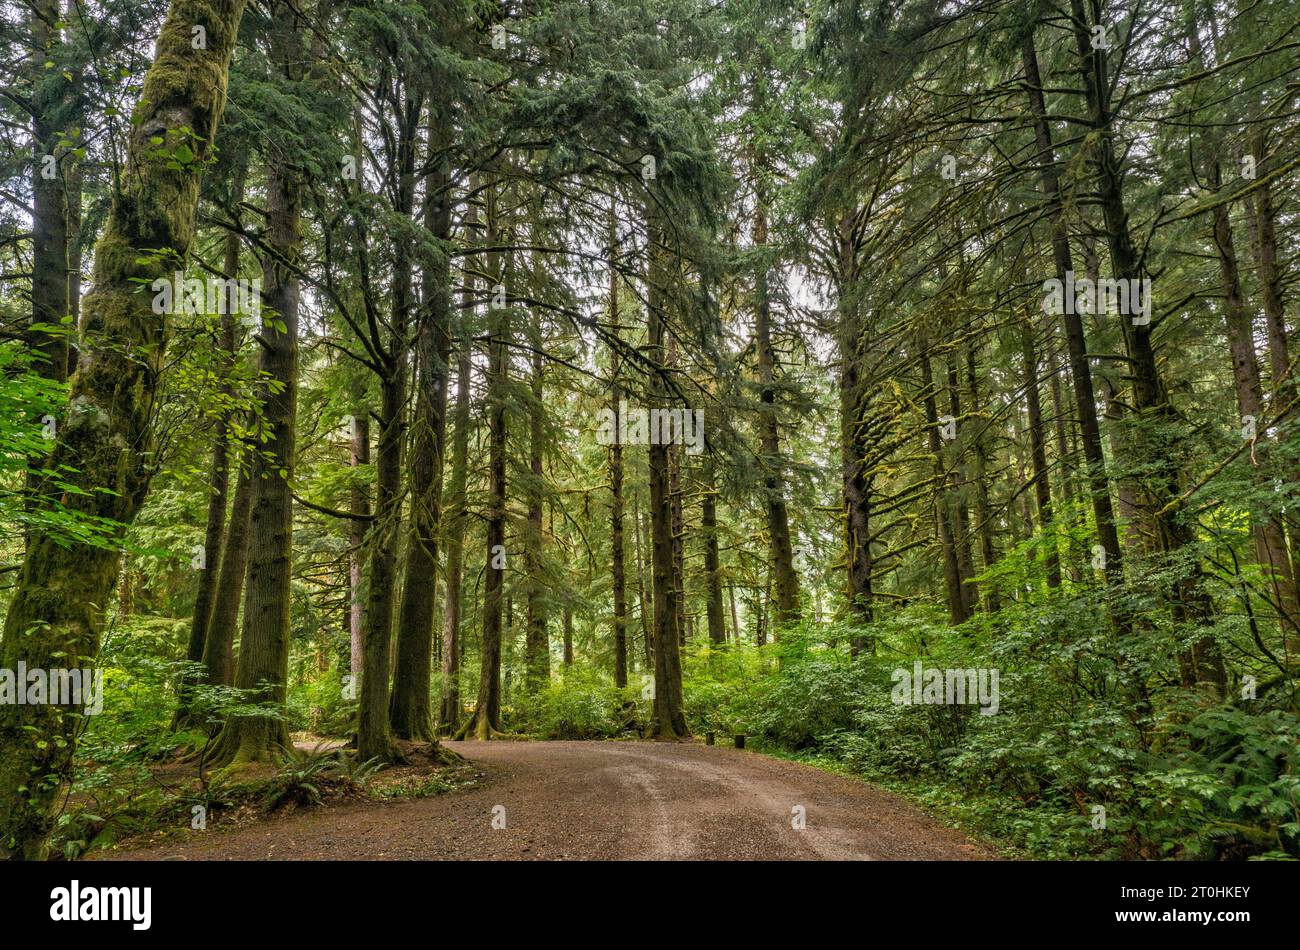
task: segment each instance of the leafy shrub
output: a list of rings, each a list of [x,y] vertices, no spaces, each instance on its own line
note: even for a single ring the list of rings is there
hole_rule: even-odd
[[[576,740],[609,738],[637,729],[637,710],[632,688],[621,690],[612,685],[603,671],[582,667],[570,667],[535,694],[519,696],[512,709],[512,723],[524,732],[543,739],[572,739]]]

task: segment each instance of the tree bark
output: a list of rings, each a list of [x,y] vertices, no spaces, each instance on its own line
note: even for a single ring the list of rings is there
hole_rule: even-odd
[[[760,264],[756,280],[755,342],[757,351],[760,398],[760,450],[764,472],[764,487],[771,557],[776,585],[776,623],[778,627],[798,621],[800,614],[799,585],[793,562],[793,551],[787,510],[775,399],[774,374],[775,358],[771,334],[771,306],[766,262]],[[763,250],[768,240],[765,210],[760,197],[755,219],[753,238],[756,249]]]
[[[218,390],[221,407],[215,422],[204,540],[204,567],[199,573],[186,656],[188,663],[202,663],[217,590],[230,482],[228,440],[233,414],[227,407],[235,394],[231,378],[238,355],[235,312],[238,306],[232,289],[223,312],[220,316],[221,352],[216,368],[219,379]],[[193,725],[189,711],[193,685],[201,680],[196,673],[188,672],[181,677],[178,707],[173,723],[173,728],[184,728]],[[232,282],[238,278],[240,238],[233,230],[225,238],[223,275]],[[243,199],[242,175],[237,179],[231,199],[236,203]]]
[[[440,250],[451,237],[451,180],[445,164],[427,178],[426,228],[441,243],[438,255],[424,265],[424,294],[416,340],[418,380],[408,471],[411,500],[411,513],[407,541],[403,592],[398,616],[396,657],[389,714],[394,736],[410,740],[432,740],[435,736],[430,690],[434,639],[438,536],[441,525],[449,362],[451,346],[450,309],[450,259]],[[449,138],[447,128],[435,119],[437,148]]]
[[[1087,468],[1087,480],[1097,536],[1106,558],[1104,576],[1108,585],[1117,589],[1124,583],[1123,558],[1111,498],[1082,317],[1075,308],[1067,307],[1061,317],[1065,331],[1069,364],[1083,453]],[[1052,247],[1056,278],[1063,282],[1073,270],[1065,215],[1051,132],[1047,117],[1033,34],[1031,30],[1026,32],[1022,47],[1022,57],[1027,93],[1034,124],[1042,189],[1052,217]],[[1113,606],[1111,612],[1112,624],[1123,630],[1127,622]]]
[[[486,380],[489,440],[489,498],[485,513],[487,552],[485,574],[479,685],[474,712],[457,733],[458,738],[471,737],[488,741],[500,728],[501,684],[502,610],[505,567],[506,479],[506,433],[507,347],[510,331],[510,314],[507,308],[493,308],[490,313],[489,332],[489,362]],[[499,241],[494,187],[487,190],[487,246],[492,247]],[[500,273],[499,254],[488,254],[488,272],[494,276]]]
[[[614,671],[615,686],[621,689],[627,686],[628,662],[624,523],[623,472],[622,445],[616,437],[609,447],[609,463],[611,498],[611,523]],[[619,417],[622,391],[619,381],[620,369],[619,336],[620,332],[619,283],[617,270],[611,262],[608,275],[609,282],[608,299],[610,329],[613,339],[610,348],[611,408],[615,433],[620,431],[621,421]],[[611,201],[609,220],[610,256],[614,255],[617,242],[614,205]]]
[[[1047,467],[1046,445],[1039,390],[1039,361],[1033,338],[1033,324],[1027,319],[1021,329],[1021,341],[1030,443],[1033,485],[1038,513],[1039,528],[1045,550],[1044,562],[1047,584],[1050,589],[1060,588],[1062,577],[1054,530],[1049,471]]]
[[[292,745],[282,713],[287,694],[290,643],[293,516],[292,484],[295,468],[295,439],[298,375],[298,333],[299,281],[295,274],[301,240],[300,229],[301,180],[279,149],[267,150],[267,253],[263,260],[261,377],[268,381],[262,388],[262,425],[265,442],[253,453],[248,561],[243,622],[234,686],[249,691],[247,701],[265,705],[265,715],[231,716],[218,739],[214,759],[225,765],[279,760]],[[302,23],[283,0],[277,0],[270,36],[269,60],[291,81],[303,76]]]
[[[650,494],[651,554],[653,575],[655,688],[651,734],[665,740],[688,736],[685,720],[680,659],[680,644],[676,627],[677,603],[672,526],[672,502],[670,492],[668,446],[653,438],[648,446]],[[647,284],[648,358],[653,368],[651,387],[652,398],[661,405],[667,402],[663,375],[667,364],[662,282],[665,269],[658,265],[662,235],[658,225],[650,228],[650,264]]]
[[[86,298],[84,350],[70,384],[69,411],[60,428],[51,463],[84,492],[61,499],[73,511],[126,524],[132,521],[146,494],[151,470],[149,421],[153,414],[168,332],[167,316],[152,313],[151,298],[138,289],[174,272],[176,258],[184,260],[194,235],[200,171],[206,165],[225,102],[225,83],[244,2],[240,0],[172,0],[160,34],[154,63],[146,74],[128,145],[128,164],[97,249],[93,292]],[[32,668],[71,667],[93,663],[98,653],[102,615],[118,571],[117,545],[62,544],[46,536],[32,538],[5,620],[0,666],[14,669],[19,661]],[[82,717],[58,706],[6,705],[0,709],[0,855],[43,859],[51,824],[50,807],[69,774]],[[196,161],[176,169],[155,158],[151,137],[174,141],[186,127]],[[192,49],[190,27],[200,16],[208,25],[206,50]]]
[[[529,455],[531,480],[528,486],[527,543],[525,549],[525,559],[528,582],[526,609],[525,656],[528,690],[533,693],[546,684],[550,673],[550,653],[547,614],[544,602],[543,549],[545,538],[543,527],[543,514],[544,388],[544,368],[541,327],[537,325],[534,329],[530,386],[532,398],[529,405]]]

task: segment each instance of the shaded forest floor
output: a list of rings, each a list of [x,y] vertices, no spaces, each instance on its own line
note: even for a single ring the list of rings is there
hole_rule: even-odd
[[[992,850],[943,825],[892,793],[802,764],[738,750],[687,743],[534,741],[448,743],[468,764],[448,769],[423,766],[426,773],[454,773],[451,793],[388,801],[331,801],[284,816],[183,833],[160,843],[124,842],[119,848],[92,854],[97,859],[247,860],[430,859],[980,860],[997,858]],[[420,782],[420,765],[398,778],[404,783]]]

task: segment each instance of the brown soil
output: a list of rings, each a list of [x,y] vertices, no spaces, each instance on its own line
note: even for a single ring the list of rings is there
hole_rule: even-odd
[[[849,778],[751,752],[689,743],[611,742],[455,742],[444,745],[466,757],[482,775],[474,788],[416,800],[331,804],[229,830],[211,829],[155,846],[98,852],[97,859],[255,860],[384,859],[431,860],[455,859],[942,860],[995,859],[993,851],[942,825],[893,794]],[[806,826],[794,828],[801,813]]]

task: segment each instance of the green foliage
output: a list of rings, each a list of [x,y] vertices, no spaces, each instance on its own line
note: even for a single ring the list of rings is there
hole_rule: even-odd
[[[542,739],[589,739],[612,738],[635,730],[638,723],[633,689],[620,690],[612,685],[603,670],[579,666],[565,670],[563,674],[553,679],[535,694],[519,697],[514,704],[512,723],[523,731]]]
[[[278,771],[263,794],[262,805],[266,811],[272,812],[291,807],[319,805],[327,791],[345,795],[360,793],[384,765],[376,759],[358,761],[357,756],[345,749],[333,749],[320,744],[309,751],[291,749],[285,763]]]

